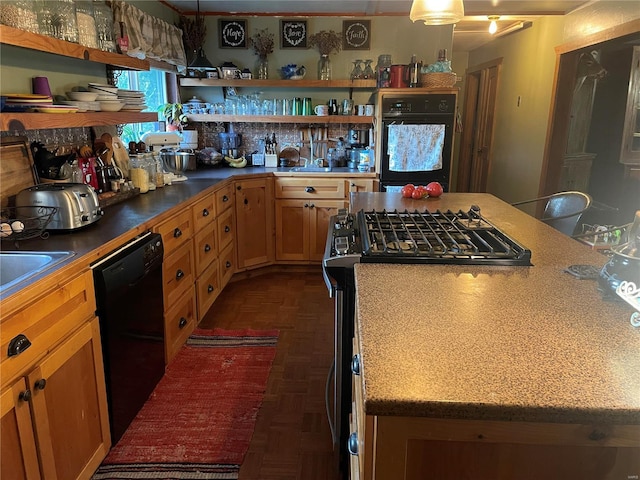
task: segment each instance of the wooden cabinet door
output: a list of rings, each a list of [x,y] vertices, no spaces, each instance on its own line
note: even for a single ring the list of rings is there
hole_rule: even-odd
[[[109,423],[100,337],[98,319],[94,317],[51,353],[28,375],[28,384],[32,394],[32,414],[39,450],[43,478],[63,480],[89,479],[106,455],[110,447]]]
[[[235,187],[236,229],[237,268],[242,269],[270,264],[274,260],[273,223],[273,182],[271,178],[236,181]]]
[[[304,261],[309,259],[309,201],[305,200],[293,200],[276,200],[276,212],[275,216],[276,232],[276,260],[281,261]]]
[[[331,200],[317,200],[310,203],[309,209],[309,241],[310,243],[308,259],[312,261],[321,261],[324,255],[329,227],[330,217],[337,214],[339,208],[347,208],[348,202]]]
[[[23,397],[28,390],[25,381],[22,377],[0,395],[0,450],[2,459],[0,463],[0,478],[7,480],[37,480],[41,478],[40,473],[28,399]]]

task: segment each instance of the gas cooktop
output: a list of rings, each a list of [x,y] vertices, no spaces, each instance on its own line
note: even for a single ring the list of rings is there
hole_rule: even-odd
[[[481,215],[480,208],[474,205],[467,212],[439,211],[362,211],[352,214],[341,212],[333,218],[333,224],[330,230],[324,261],[325,267],[338,266],[346,267],[358,262],[365,263],[399,263],[527,266],[531,264],[531,252],[492,224]]]

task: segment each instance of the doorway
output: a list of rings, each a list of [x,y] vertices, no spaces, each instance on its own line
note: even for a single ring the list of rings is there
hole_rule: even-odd
[[[465,83],[465,104],[463,112],[463,123],[464,127],[461,138],[458,165],[457,185],[456,190],[460,192],[486,192],[488,175],[490,168],[495,112],[496,98],[502,59],[492,61],[467,69]]]
[[[551,116],[539,191],[540,196],[564,190],[579,190],[591,195],[595,205],[583,218],[585,224],[618,225],[628,223],[633,217],[635,210],[640,209],[640,179],[635,170],[621,163],[621,154],[628,90],[634,46],[640,45],[639,21],[632,21],[624,25],[589,36],[582,41],[556,47],[556,68]]]

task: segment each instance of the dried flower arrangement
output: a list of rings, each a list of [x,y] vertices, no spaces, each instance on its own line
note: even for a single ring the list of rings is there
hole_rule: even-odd
[[[274,34],[268,32],[268,28],[266,28],[256,32],[249,40],[253,48],[255,54],[261,57],[265,57],[269,54],[273,53],[274,47]]]
[[[309,36],[309,45],[312,47],[316,47],[321,55],[329,55],[335,51],[336,53],[340,51],[342,46],[341,32],[336,32],[332,30],[328,31],[322,30],[319,32]]]
[[[204,19],[198,15],[194,20],[184,16],[179,16],[179,22],[175,25],[183,31],[183,41],[186,47],[191,51],[195,51],[201,48],[204,44],[206,36],[206,27],[204,23]]]

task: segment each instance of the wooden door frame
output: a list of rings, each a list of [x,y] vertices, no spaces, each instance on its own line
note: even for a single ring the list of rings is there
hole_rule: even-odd
[[[575,74],[579,55],[583,49],[628,35],[640,32],[640,19],[636,19],[555,47],[556,55],[556,62],[552,89],[553,93],[550,106],[546,140],[538,190],[538,195],[543,196],[556,192],[568,137],[569,118],[571,107],[572,92],[575,85]]]
[[[477,115],[478,104],[486,102],[486,92],[481,92],[476,87],[472,92],[472,86],[478,87],[483,81],[476,81],[474,77],[477,73],[482,77],[483,71],[495,67],[497,68],[497,75],[496,98],[498,94],[500,73],[501,71],[503,58],[501,57],[490,61],[467,68],[465,72],[465,93],[463,113],[463,129],[460,142],[460,147],[458,155],[456,190],[461,192],[460,187],[463,186],[465,191],[469,191],[471,176],[471,172],[473,153],[473,148],[476,142],[478,133],[475,122]],[[491,118],[494,125],[492,125],[491,142],[492,144],[495,133],[495,105],[493,115],[484,116]],[[490,167],[491,161],[491,148],[487,154],[488,169]]]

